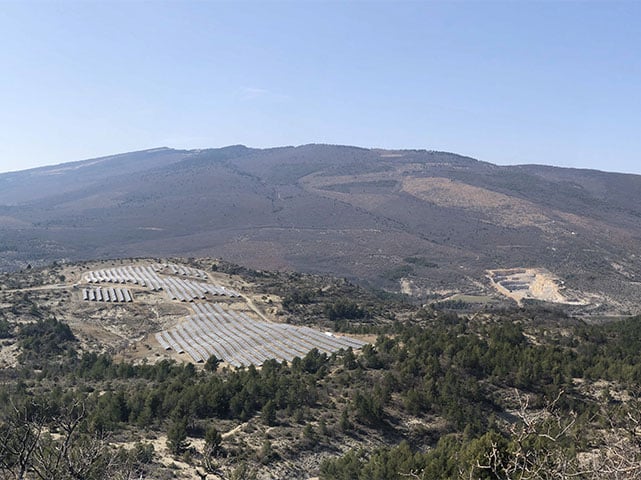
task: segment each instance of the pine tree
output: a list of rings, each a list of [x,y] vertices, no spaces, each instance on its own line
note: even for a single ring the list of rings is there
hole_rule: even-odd
[[[167,446],[173,454],[178,455],[184,452],[189,447],[189,443],[187,440],[187,418],[180,418],[182,419],[173,420],[167,432]]]

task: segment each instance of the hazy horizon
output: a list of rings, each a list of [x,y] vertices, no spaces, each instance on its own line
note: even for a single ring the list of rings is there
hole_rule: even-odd
[[[21,172],[22,171],[53,167],[66,164],[95,160],[114,157],[131,153],[150,151],[165,149],[176,150],[202,150],[223,148],[237,145],[241,145],[249,148],[260,149],[282,148],[289,147],[299,147],[307,145],[329,145],[370,149],[375,150],[377,149],[395,151],[407,150],[440,151],[428,148],[387,148],[375,146],[370,147],[361,145],[331,144],[323,144],[316,142],[298,145],[274,145],[257,147],[256,146],[237,144],[222,145],[210,147],[201,146],[192,148],[179,148],[165,145],[154,147],[136,149],[125,152],[119,152],[88,158],[76,159],[48,164],[37,165],[29,167],[10,170],[0,170],[0,175],[4,174]],[[532,165],[555,166],[561,168],[569,168],[593,170],[611,173],[618,173],[636,175],[641,175],[641,173],[611,170],[596,168],[576,166],[563,166],[541,163],[499,163],[489,160],[475,157],[474,155],[457,152],[445,152],[475,159],[476,160],[502,166],[513,166]]]

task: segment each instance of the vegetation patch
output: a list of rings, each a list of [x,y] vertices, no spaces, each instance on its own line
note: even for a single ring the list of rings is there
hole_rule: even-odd
[[[340,279],[291,273],[249,272],[238,284],[246,294],[286,322],[313,323],[363,332],[368,343],[360,351],[348,348],[329,354],[316,349],[287,361],[266,360],[261,367],[230,368],[213,357],[199,366],[152,355],[145,360],[125,361],[116,353],[96,351],[63,320],[73,300],[58,303],[54,293],[36,285],[25,301],[24,292],[2,291],[0,312],[10,334],[1,348],[19,349],[21,360],[0,370],[0,478],[168,478],[247,478],[400,479],[523,478],[523,472],[542,472],[544,478],[627,478],[625,473],[641,468],[641,449],[637,440],[641,389],[641,317],[591,325],[556,310],[533,304],[514,309],[478,311],[470,316],[413,304],[400,297],[389,297]],[[75,300],[86,308],[96,303],[82,302],[78,291]],[[290,297],[287,310],[277,299]],[[262,295],[250,295],[249,287],[258,289]],[[136,348],[148,351],[143,339]],[[29,314],[33,307],[42,318]]]

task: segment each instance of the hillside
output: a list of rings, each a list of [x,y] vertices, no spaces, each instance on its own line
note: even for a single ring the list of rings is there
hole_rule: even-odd
[[[638,313],[637,299],[641,293],[641,261],[637,254],[641,246],[641,176],[539,166],[498,166],[449,153],[411,150],[390,151],[325,145],[308,145],[259,150],[238,146],[207,150],[179,151],[164,148],[0,175],[0,269],[13,270],[58,260],[177,255],[221,257],[249,267],[327,273],[419,297],[426,301],[459,301],[483,304],[489,300],[512,298],[517,302],[555,299],[574,311],[598,315]],[[540,287],[517,284],[528,293],[498,289],[489,270],[534,269],[550,282]],[[539,296],[537,292],[558,288],[558,292]]]
[[[639,317],[595,326],[542,306],[460,315],[407,302],[406,298],[364,288],[330,276],[252,270],[209,258],[191,259],[123,259],[55,265],[0,276],[0,478],[113,479],[140,478],[196,480],[239,479],[417,479],[521,478],[524,472],[537,472],[532,478],[634,478],[641,469],[641,450],[638,440],[641,333]],[[180,331],[173,341],[189,340],[182,352],[158,339]],[[195,358],[200,348],[220,349],[221,357]],[[248,335],[244,339],[229,327],[240,318]],[[287,328],[287,338],[265,340],[269,332]],[[358,340],[356,348],[335,348],[336,341]],[[281,362],[285,348],[298,348],[298,353]],[[186,299],[198,285],[209,290]],[[210,305],[223,316],[205,314]]]

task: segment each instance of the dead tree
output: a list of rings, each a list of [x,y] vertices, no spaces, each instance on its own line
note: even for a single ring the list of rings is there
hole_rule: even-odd
[[[126,456],[119,456],[103,434],[82,432],[82,425],[86,418],[86,411],[83,403],[77,402],[63,408],[55,415],[44,415],[45,408],[33,403],[26,403],[20,406],[12,404],[0,421],[0,472],[3,478],[49,480],[86,480],[108,478],[115,480],[133,480],[138,470],[134,461]]]
[[[45,429],[45,423],[37,405],[22,405],[18,406],[11,401],[8,410],[0,420],[0,470],[6,478],[14,478],[20,480],[26,479],[27,473],[31,470],[34,454],[38,448]]]

